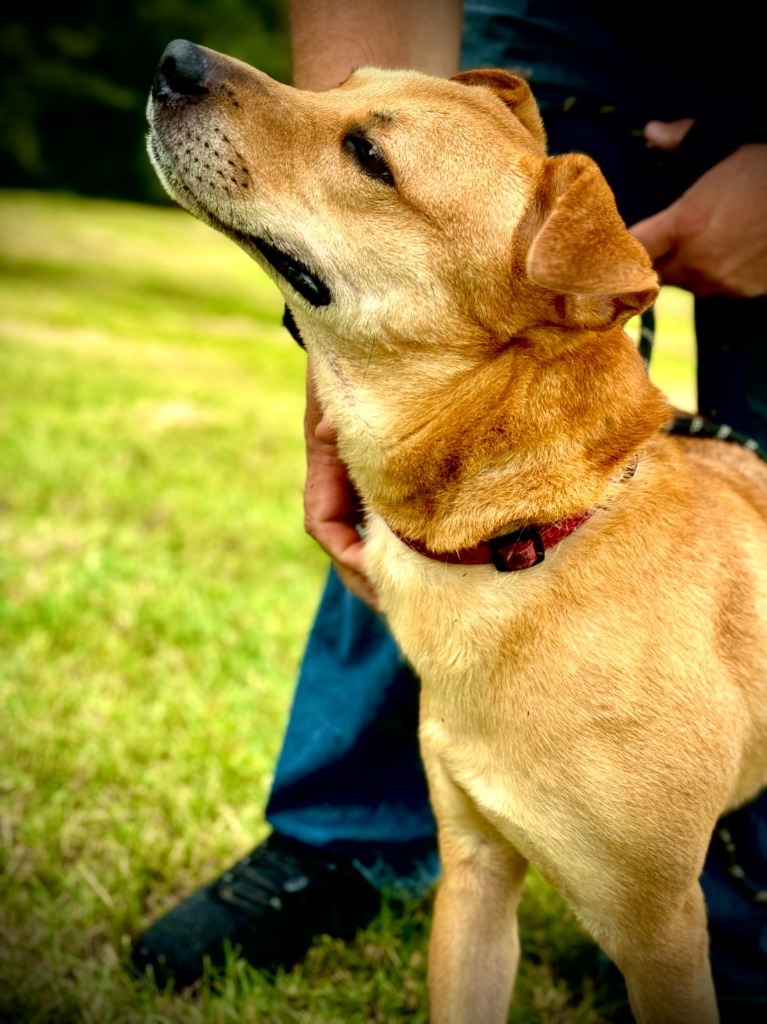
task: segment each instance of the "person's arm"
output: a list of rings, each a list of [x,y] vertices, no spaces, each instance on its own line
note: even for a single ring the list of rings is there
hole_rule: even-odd
[[[338,86],[356,66],[373,66],[394,69],[414,69],[446,78],[458,71],[462,23],[462,0],[290,0],[290,30],[293,67],[293,84],[299,88],[320,91]]]
[[[366,65],[390,68],[411,68],[447,78],[458,70],[461,36],[462,0],[290,0],[293,83],[298,88],[319,91],[335,87],[357,67]],[[306,530],[330,556],[341,579],[351,591],[375,608],[375,594],[365,575],[362,543],[356,529],[362,517],[359,501],[349,480],[345,466],[338,456],[331,427],[323,417],[311,381],[311,368],[307,375],[307,401],[305,424],[307,467],[304,501]]]

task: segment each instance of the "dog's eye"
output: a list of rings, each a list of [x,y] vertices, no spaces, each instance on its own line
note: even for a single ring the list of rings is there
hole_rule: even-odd
[[[355,134],[349,134],[344,138],[343,143],[346,150],[352,154],[364,172],[370,176],[384,182],[389,185],[394,185],[394,180],[391,171],[380,149],[368,139],[361,135]]]

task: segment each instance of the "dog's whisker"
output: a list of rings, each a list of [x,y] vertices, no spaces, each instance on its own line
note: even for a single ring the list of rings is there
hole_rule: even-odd
[[[367,360],[362,378],[354,396],[354,406],[356,407],[359,397],[365,384],[370,367],[376,342],[372,338]]]

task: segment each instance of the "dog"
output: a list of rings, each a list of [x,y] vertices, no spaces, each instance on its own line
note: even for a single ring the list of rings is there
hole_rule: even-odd
[[[444,81],[413,72],[358,68],[340,87],[320,94],[295,90],[232,58],[177,40],[161,58],[149,102],[149,153],[163,184],[180,205],[241,245],[278,285],[304,342],[319,399],[365,507],[366,566],[393,634],[421,679],[420,743],[437,824],[442,869],[429,948],[429,1008],[434,1024],[489,1024],[506,1020],[519,954],[516,914],[528,862],[553,884],[624,976],[633,1013],[640,1024],[712,1024],[719,1019],[709,960],[706,913],[698,878],[717,818],[754,797],[767,780],[767,469],[754,453],[721,440],[670,436],[670,405],[651,381],[624,324],[656,298],[659,283],[643,248],[629,235],[598,166],[583,154],[550,157],[536,101],[524,79],[497,68],[466,72]]]

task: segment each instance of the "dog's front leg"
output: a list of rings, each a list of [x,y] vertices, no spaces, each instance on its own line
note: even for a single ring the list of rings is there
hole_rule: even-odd
[[[506,1021],[519,957],[517,910],[527,866],[526,860],[486,821],[480,817],[466,795],[442,776],[438,783],[430,772],[432,800],[437,818],[442,875],[436,898],[429,952],[429,979],[430,1019],[433,1024],[501,1024]]]
[[[696,880],[683,900],[665,902],[661,892],[657,907],[651,899],[630,921],[605,921],[594,931],[603,948],[621,969],[627,984],[631,1009],[638,1024],[719,1024],[719,1016],[709,962],[709,943],[706,912],[702,890]]]

